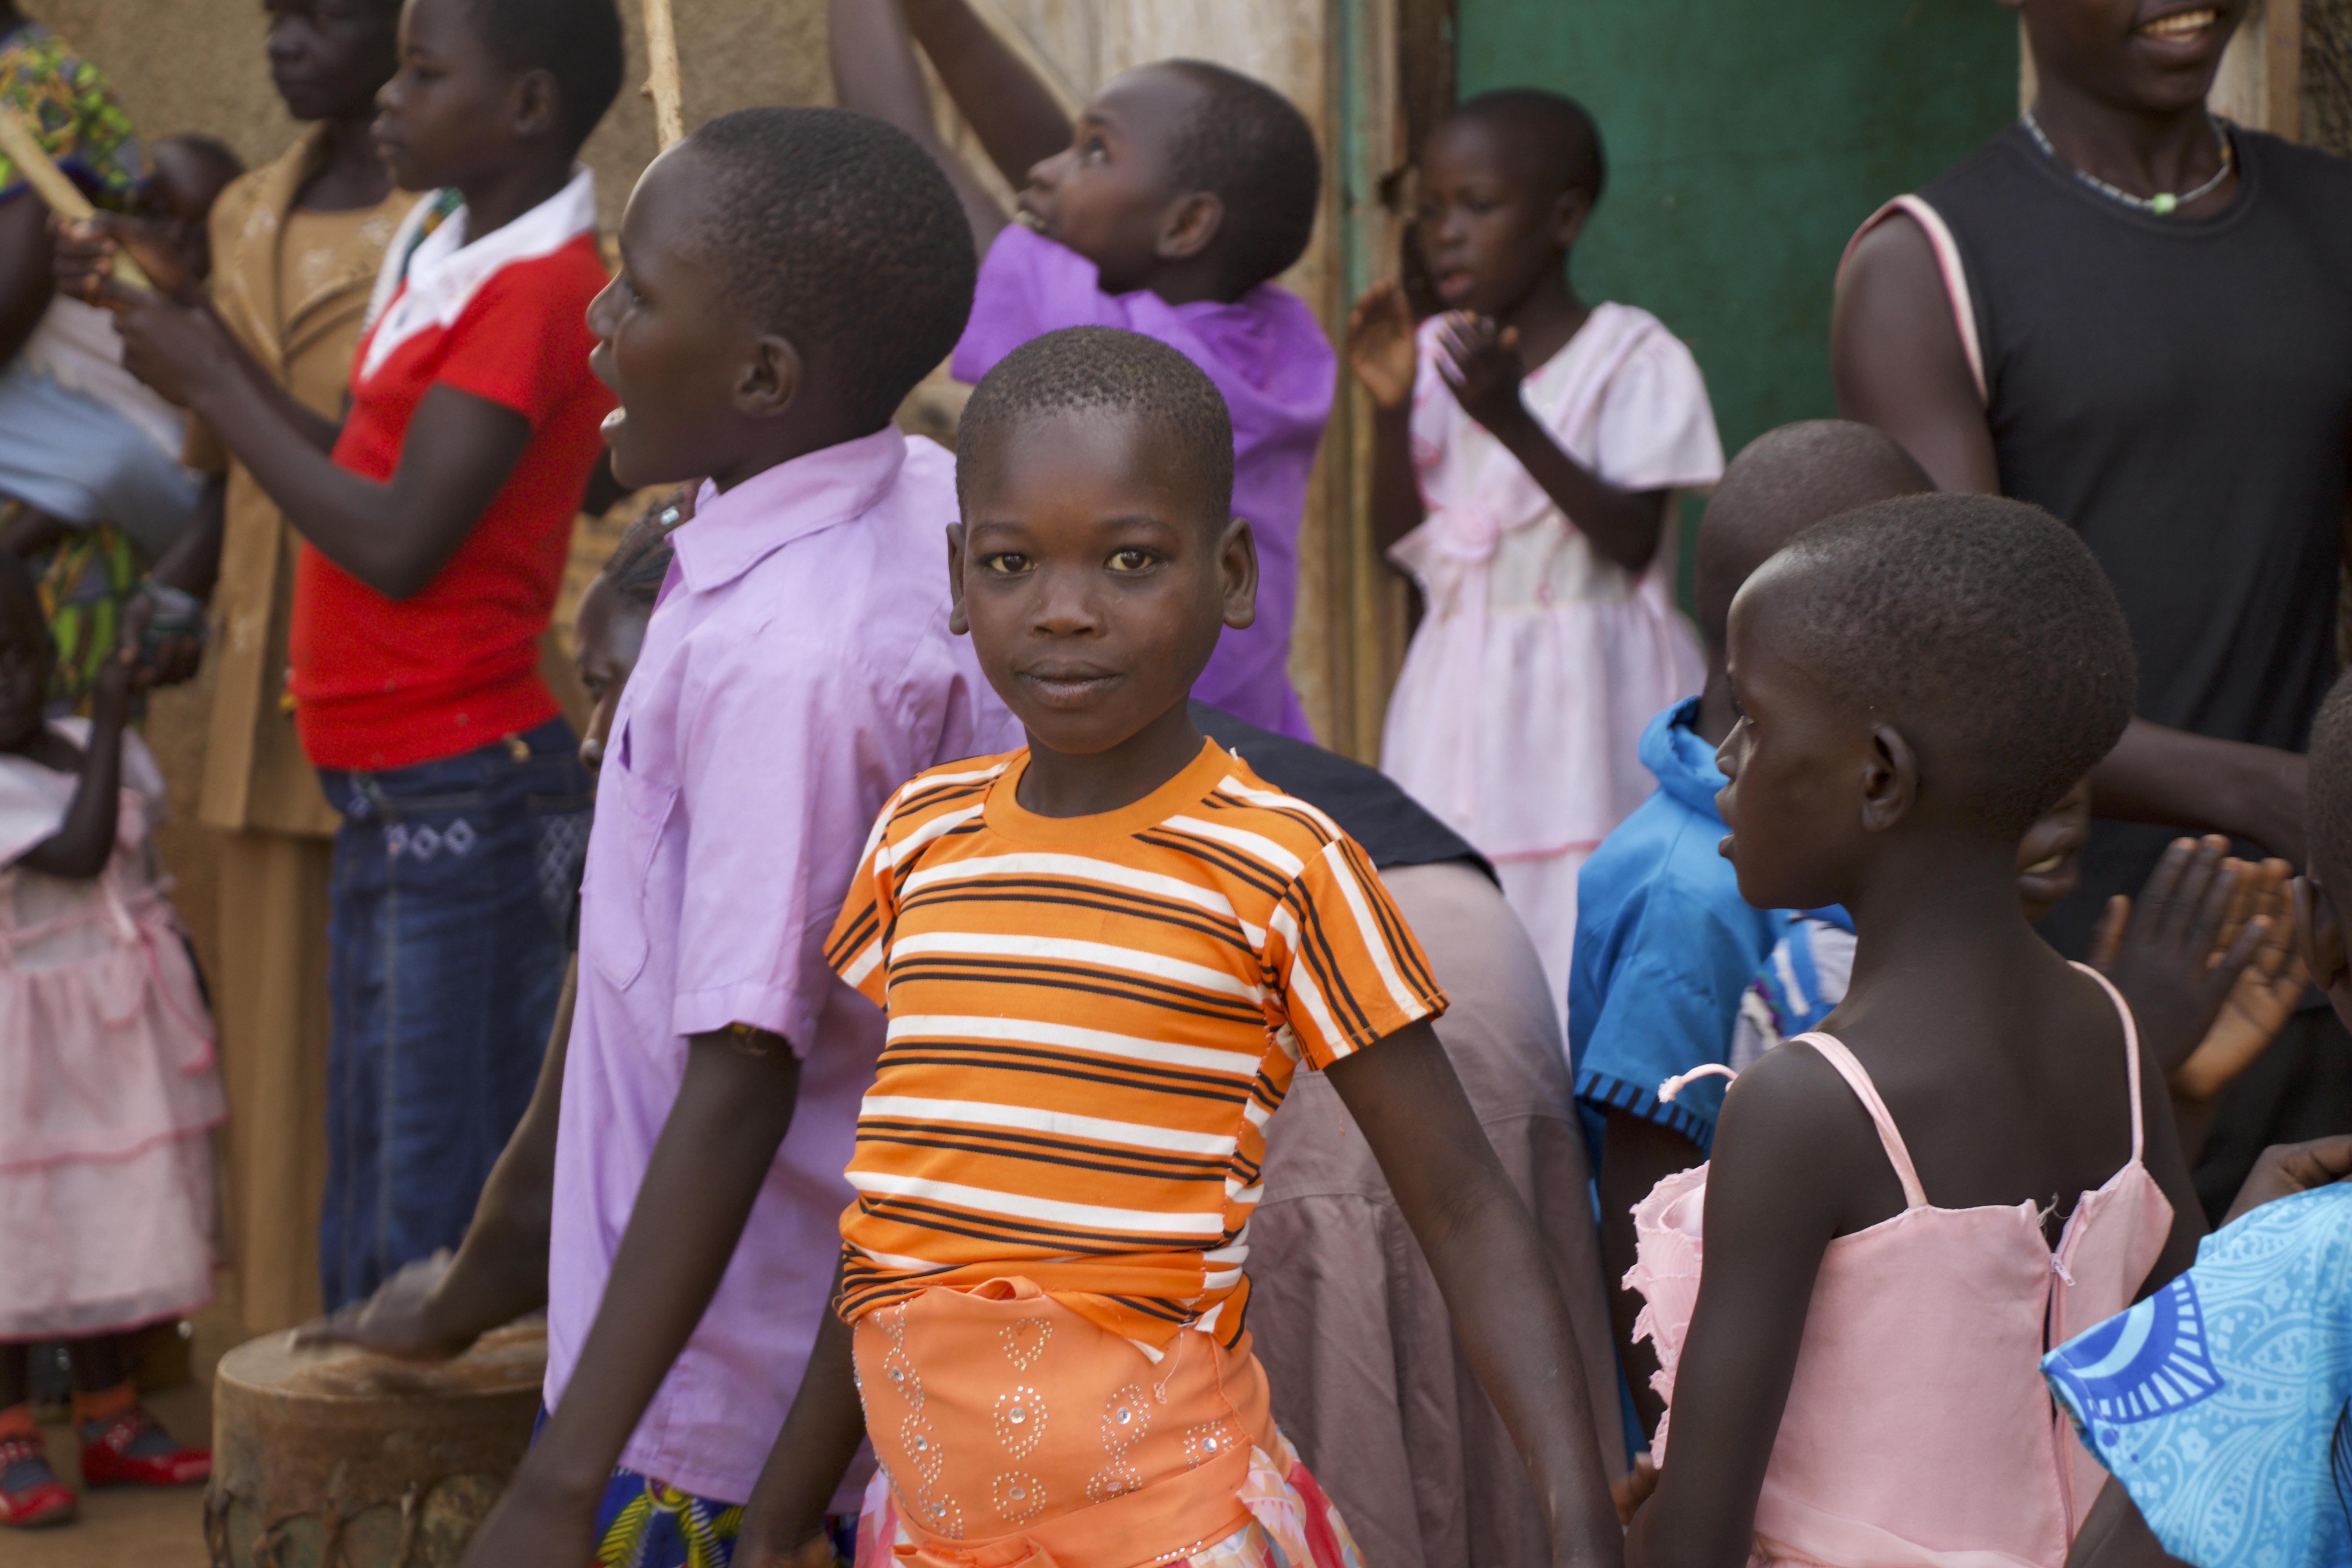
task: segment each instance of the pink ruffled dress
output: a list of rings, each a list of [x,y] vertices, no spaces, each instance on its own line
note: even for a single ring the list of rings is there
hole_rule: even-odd
[[[0,1341],[84,1337],[182,1316],[211,1300],[215,1200],[210,1130],[226,1118],[210,1023],[151,846],[151,826],[162,815],[165,785],[138,736],[126,733],[117,844],[103,874],[88,881],[52,877],[15,863],[62,826],[79,781],[14,754],[0,754]],[[88,742],[88,722],[70,719],[52,726],[79,746]]]
[[[1423,324],[1411,420],[1412,447],[1427,518],[1389,553],[1421,586],[1427,614],[1412,637],[1386,718],[1381,767],[1496,864],[1507,897],[1533,938],[1555,996],[1566,994],[1579,869],[1594,847],[1656,787],[1637,752],[1641,732],[1655,713],[1700,689],[1705,668],[1696,633],[1674,607],[1674,513],[1657,557],[1643,573],[1630,573],[1601,556],[1504,447],[1463,410],[1437,370],[1439,318]],[[1633,490],[1707,487],[1720,478],[1724,458],[1703,380],[1691,353],[1646,310],[1602,302],[1565,346],[1524,380],[1524,403],[1564,449],[1612,484]]]
[[[1871,1115],[1906,1198],[1904,1213],[1829,1243],[1818,1274],[1790,1390],[1758,1502],[1750,1565],[1789,1563],[1839,1568],[2062,1568],[2076,1528],[2106,1478],[2051,1399],[2039,1367],[2044,1352],[2128,1306],[2165,1246],[2174,1211],[2144,1165],[2138,1041],[2128,1008],[2101,976],[2121,1016],[2129,1065],[2132,1157],[2103,1186],[2080,1196],[2053,1251],[2034,1203],[1948,1210],[1929,1205],[1902,1137],[1863,1067],[1835,1037],[1815,1032],[1796,1037],[1840,1072]],[[1633,1210],[1639,1257],[1624,1283],[1646,1298],[1634,1334],[1652,1340],[1661,1366],[1652,1384],[1669,1403],[1698,1290],[1707,1165],[1668,1176]],[[1652,1450],[1664,1465],[1669,1422],[1662,1420]]]

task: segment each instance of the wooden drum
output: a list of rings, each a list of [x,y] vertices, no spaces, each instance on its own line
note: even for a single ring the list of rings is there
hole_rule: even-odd
[[[241,1346],[220,1361],[214,1388],[214,1466],[206,1499],[206,1538],[214,1568],[439,1568],[457,1564],[467,1541],[501,1493],[527,1447],[539,1405],[545,1365],[545,1329],[535,1320],[491,1332],[464,1355],[442,1363],[395,1360],[347,1347],[296,1351],[290,1332],[269,1335]]]

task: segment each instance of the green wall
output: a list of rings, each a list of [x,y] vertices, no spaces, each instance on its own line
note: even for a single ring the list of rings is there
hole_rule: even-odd
[[[1587,300],[1616,299],[1651,310],[1694,349],[1707,383],[1727,455],[1774,425],[1835,413],[1826,353],[1832,271],[1853,227],[1886,197],[1915,188],[1981,142],[2016,113],[2018,69],[2015,15],[1988,0],[1457,0],[1457,62],[1461,95],[1507,86],[1538,85],[1578,97],[1600,122],[1610,157],[1610,187],[1571,262],[1573,277]]]

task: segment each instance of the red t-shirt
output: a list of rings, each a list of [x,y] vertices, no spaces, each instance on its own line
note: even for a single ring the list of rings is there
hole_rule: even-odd
[[[396,602],[364,585],[306,543],[299,557],[290,624],[289,676],[299,733],[310,760],[322,768],[389,769],[456,755],[546,721],[559,707],[538,673],[539,638],[549,626],[564,571],[573,523],[614,395],[587,368],[593,340],[584,312],[608,279],[592,234],[581,234],[551,253],[509,263],[483,282],[448,328],[429,325],[394,349],[372,376],[354,376],[352,405],[332,454],[339,465],[382,483],[397,468],[408,425],[429,387],[443,384],[525,415],[533,435],[512,474],[463,544],[420,595]],[[354,364],[364,364],[369,340],[362,338]]]

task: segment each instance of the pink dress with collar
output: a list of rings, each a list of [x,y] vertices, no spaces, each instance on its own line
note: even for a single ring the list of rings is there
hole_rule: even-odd
[[[2138,1038],[2128,1009],[2105,979],[2089,969],[2121,1013],[2129,1065],[2132,1157],[2096,1191],[2082,1194],[2054,1250],[2046,1242],[2036,1204],[1948,1209],[1929,1205],[1901,1134],[1864,1069],[1840,1041],[1821,1032],[1798,1036],[1843,1076],[1871,1115],[1906,1198],[1903,1213],[1829,1243],[1819,1269],[1791,1385],[1758,1503],[1751,1564],[1797,1563],[1840,1568],[2062,1568],[2074,1533],[2106,1477],[2052,1402],[2038,1366],[2042,1352],[2128,1305],[2165,1246],[2174,1211],[2144,1164]],[[1699,1284],[1706,1164],[1667,1177],[1633,1210],[1639,1257],[1624,1283],[1646,1298],[1634,1334],[1653,1340],[1661,1367],[1653,1384],[1669,1404]],[[1668,1422],[1661,1421],[1653,1453],[1664,1464]]]

